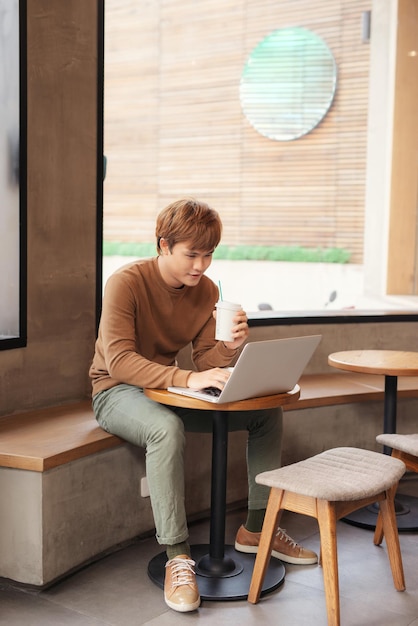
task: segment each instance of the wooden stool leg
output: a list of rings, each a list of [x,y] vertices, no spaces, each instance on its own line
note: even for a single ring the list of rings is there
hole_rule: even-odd
[[[339,590],[337,549],[336,526],[336,513],[334,504],[324,500],[317,500],[318,521],[320,533],[322,566],[323,570],[324,587],[326,602],[328,622],[328,626],[340,626],[340,613]]]
[[[382,516],[379,508],[379,512],[377,518],[375,530],[374,535],[374,545],[381,545],[383,538],[384,534],[383,527]],[[397,458],[406,462],[402,458],[402,453],[394,449],[393,448],[391,457]],[[398,486],[398,484],[393,487],[393,493],[395,494]],[[396,515],[396,510],[395,513]]]
[[[248,596],[248,601],[254,604],[258,602],[260,597],[262,586],[271,555],[272,547],[277,528],[277,520],[283,496],[283,490],[272,488],[270,494],[260,539],[260,542],[256,558]]]
[[[386,492],[386,499],[380,501],[380,512],[382,519],[383,529],[395,587],[399,591],[405,590],[405,583],[403,567],[396,517],[394,502],[394,497],[397,485]]]
[[[373,541],[375,545],[379,545],[382,543],[384,534],[383,529],[382,514],[379,506],[379,510],[377,518]]]

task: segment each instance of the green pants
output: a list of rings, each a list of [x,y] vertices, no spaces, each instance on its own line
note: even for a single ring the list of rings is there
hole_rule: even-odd
[[[146,450],[146,472],[156,530],[157,541],[161,544],[172,545],[187,540],[188,536],[184,497],[184,469],[183,456],[185,441],[185,431],[200,432],[212,432],[212,411],[193,410],[166,406],[155,402],[146,397],[141,388],[125,384],[120,384],[93,397],[93,407],[98,423],[104,430]],[[248,487],[248,508],[253,509],[262,509],[266,507],[269,489],[254,482],[258,473],[280,467],[282,431],[282,409],[278,408],[257,411],[229,412],[229,431],[248,430],[247,451]]]

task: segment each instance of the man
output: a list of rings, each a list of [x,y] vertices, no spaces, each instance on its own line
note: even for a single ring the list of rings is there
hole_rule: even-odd
[[[133,444],[146,449],[146,470],[158,542],[166,546],[167,558],[164,594],[167,605],[178,612],[197,610],[200,600],[189,544],[184,501],[184,480],[183,457],[185,430],[210,431],[212,426],[211,413],[162,405],[146,398],[143,388],[166,388],[170,386],[197,388],[213,387],[222,388],[229,376],[227,369],[248,337],[249,332],[246,313],[241,310],[234,317],[233,342],[216,341],[214,311],[218,296],[217,286],[204,274],[211,262],[213,253],[221,238],[222,225],[218,214],[205,203],[190,198],[171,203],[158,215],[156,227],[158,257],[136,262],[117,271],[107,281],[97,342],[90,372],[93,388],[93,406],[98,423],[106,430]],[[249,491],[247,520],[237,533],[235,548],[244,552],[256,553],[268,496],[268,489],[255,483],[256,474],[280,466],[282,427],[282,409],[234,413],[233,426],[235,430],[248,430],[247,458]],[[311,564],[317,561],[316,554],[299,546],[279,528],[273,548],[273,556],[289,563]],[[192,342],[193,360],[197,371],[180,369],[176,361],[178,352]]]

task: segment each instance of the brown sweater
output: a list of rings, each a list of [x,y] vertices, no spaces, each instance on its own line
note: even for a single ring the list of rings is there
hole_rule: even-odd
[[[94,395],[121,383],[150,388],[166,388],[171,385],[186,386],[190,370],[181,370],[176,363],[177,352],[189,343],[193,342],[193,360],[197,370],[201,371],[215,367],[228,366],[237,352],[214,340],[215,321],[212,315],[218,296],[218,288],[208,277],[203,276],[196,287],[184,286],[180,289],[170,287],[163,281],[158,267],[157,258],[133,262],[115,272],[106,282],[101,319],[94,357],[90,370]]]

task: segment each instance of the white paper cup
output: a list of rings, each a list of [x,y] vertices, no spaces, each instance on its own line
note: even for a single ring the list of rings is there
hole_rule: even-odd
[[[233,319],[237,312],[241,310],[242,306],[239,304],[223,301],[218,301],[216,304],[217,313],[216,314],[216,327],[215,336],[216,340],[232,342],[233,338],[231,332],[234,325]]]

